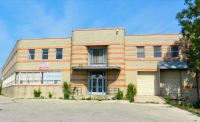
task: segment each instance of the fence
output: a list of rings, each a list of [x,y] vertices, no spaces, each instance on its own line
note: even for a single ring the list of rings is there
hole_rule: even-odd
[[[116,95],[119,89],[120,88],[107,88],[107,95]]]
[[[70,91],[71,95],[82,95],[82,88],[80,87],[70,87]]]

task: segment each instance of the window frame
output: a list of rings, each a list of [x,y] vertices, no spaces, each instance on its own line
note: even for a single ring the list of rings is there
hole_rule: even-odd
[[[56,48],[56,57],[54,57],[58,60],[64,59],[63,58],[63,48]],[[61,50],[61,58],[59,58],[61,59],[57,58],[58,54],[58,50]]]
[[[35,54],[35,49],[28,49],[28,60],[35,60]],[[32,54],[31,55],[30,51],[33,51],[34,53]],[[33,55],[33,59],[29,58]]]
[[[49,49],[42,49],[42,60],[48,60],[49,56],[48,57],[49,53]],[[48,51],[47,54],[44,54],[44,50],[47,50]],[[47,59],[44,59],[43,56],[47,56]]]
[[[145,46],[136,46],[136,52],[137,56],[136,54],[137,58],[145,58],[145,50]],[[144,57],[138,57],[138,49],[139,47],[143,47],[143,51],[144,49],[143,54]]]
[[[170,46],[170,57],[173,58],[179,58],[180,57],[179,52],[179,47],[180,46]],[[176,57],[172,57],[172,53],[175,52],[177,52],[178,54],[178,56]],[[177,51],[172,51],[172,47],[177,47],[178,49]]]
[[[162,58],[162,46],[153,46],[154,57],[155,58]],[[155,57],[155,53],[160,53],[161,54],[160,57]],[[154,47],[160,47],[160,51],[156,51],[154,50],[155,48]]]
[[[100,47],[88,47],[88,66],[107,66],[108,61],[107,60],[108,55],[107,52],[107,46],[102,46]],[[93,55],[93,51],[90,50],[94,50],[92,49],[103,49],[103,63],[101,64],[97,64],[91,63],[92,61],[91,62],[92,59],[91,58]],[[92,56],[91,55],[92,53]]]

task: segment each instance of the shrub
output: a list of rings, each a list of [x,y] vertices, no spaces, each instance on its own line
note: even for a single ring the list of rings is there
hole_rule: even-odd
[[[73,90],[73,94],[75,94],[77,87],[75,86]]]
[[[34,96],[36,97],[40,97],[40,96],[42,92],[40,91],[40,87],[38,90],[34,89]]]
[[[44,96],[39,97],[42,99],[44,99]]]
[[[82,99],[81,97],[81,100],[85,100],[84,96]]]
[[[130,102],[134,102],[134,96],[136,95],[137,91],[137,90],[134,86],[134,84],[130,83],[128,85],[126,97],[129,101]]]
[[[165,95],[164,98],[165,99],[167,104],[170,104],[170,99],[169,95]]]
[[[86,100],[91,100],[91,97],[87,97],[89,98],[86,98]]]
[[[51,92],[47,93],[49,94],[49,98],[52,98],[52,96]]]
[[[72,100],[76,100],[74,96],[71,97]]]
[[[112,100],[116,100],[116,97],[113,97]]]
[[[64,82],[63,85],[64,95],[64,99],[69,99],[70,95],[70,87],[68,83],[66,82]]]
[[[70,94],[66,92],[65,94],[64,92],[64,99],[69,99],[70,95]]]
[[[122,91],[118,89],[118,91],[115,97],[116,97],[117,100],[122,100],[123,98],[123,91]]]
[[[63,97],[58,97],[58,99],[63,99]]]

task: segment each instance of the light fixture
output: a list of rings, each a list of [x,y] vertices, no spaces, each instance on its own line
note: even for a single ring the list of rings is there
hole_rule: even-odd
[[[118,35],[118,30],[117,28],[116,35]]]

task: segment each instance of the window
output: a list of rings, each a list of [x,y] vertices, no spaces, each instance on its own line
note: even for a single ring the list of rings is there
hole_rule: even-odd
[[[171,46],[170,48],[171,58],[174,58],[179,57],[179,47],[177,46]]]
[[[43,83],[41,84],[61,84],[61,72],[60,71],[52,72],[54,71],[50,72],[44,72],[42,73],[43,75],[42,74],[43,78]]]
[[[154,58],[161,58],[162,56],[161,46],[154,46]]]
[[[20,79],[20,84],[61,84],[61,80],[62,76],[61,73],[62,75],[61,71],[50,71],[48,72],[22,72],[18,74],[20,74],[19,81]]]
[[[89,65],[107,65],[107,52],[106,48],[99,48],[101,49],[95,48],[90,48],[89,51],[89,56],[90,54],[89,61],[90,59]]]
[[[34,60],[35,49],[34,51],[34,49],[30,49],[29,51],[28,49],[28,59],[30,60]]]
[[[42,52],[42,59],[48,59],[48,49],[43,49]]]
[[[137,47],[137,58],[145,58],[144,50],[144,46],[139,46],[141,47]]]
[[[62,59],[62,49],[56,49],[56,59]]]

